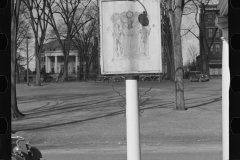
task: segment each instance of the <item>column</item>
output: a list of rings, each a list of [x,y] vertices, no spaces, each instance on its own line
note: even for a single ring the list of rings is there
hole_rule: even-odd
[[[55,56],[55,64],[54,69],[55,73],[58,73],[57,66],[57,62],[58,64],[57,60],[57,56]]]
[[[46,58],[48,59],[48,73],[52,72],[51,71],[51,61],[50,57]]]
[[[223,160],[225,160],[229,159],[229,97],[230,81],[229,62],[229,48],[228,43],[226,39],[222,37],[221,39],[223,40],[222,60],[222,123],[223,149]]]
[[[49,57],[45,56],[45,72],[48,73],[48,69],[47,71],[48,67],[47,60],[48,58]]]
[[[127,160],[141,160],[141,156],[140,139],[140,131],[139,112],[139,107],[138,102],[139,98],[138,93],[138,77],[127,77],[126,80],[126,119],[127,125],[126,123],[127,129]]]
[[[77,73],[78,60],[78,56],[76,54],[75,59],[75,72]]]

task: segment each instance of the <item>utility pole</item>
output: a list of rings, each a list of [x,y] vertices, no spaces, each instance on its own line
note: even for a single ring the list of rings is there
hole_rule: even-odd
[[[100,57],[100,18],[98,15],[98,34],[99,32],[98,39],[98,78],[100,81],[101,72]],[[97,7],[98,13],[100,16],[99,2],[98,0],[97,1]]]
[[[27,84],[29,87],[29,63],[28,58],[29,60],[28,55],[28,39],[32,38],[31,37],[27,35],[26,37],[27,43]]]

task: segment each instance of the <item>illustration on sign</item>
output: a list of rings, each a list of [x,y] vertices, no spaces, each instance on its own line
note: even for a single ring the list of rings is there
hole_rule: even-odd
[[[139,3],[131,1],[120,1],[100,0],[100,30],[101,38],[100,36],[101,44],[101,74],[122,74],[145,73],[157,73],[162,72],[161,39],[160,7],[160,0],[140,0],[144,7]],[[141,20],[143,17],[147,17],[148,23],[143,24]]]
[[[112,31],[109,26],[107,30],[112,32],[113,39],[113,56],[112,60],[135,59],[149,59],[149,52],[148,47],[149,49],[148,39],[150,34],[151,28],[148,26],[145,27],[140,24],[138,20],[139,12],[127,11],[129,12],[115,13],[111,16],[111,18],[113,31]]]

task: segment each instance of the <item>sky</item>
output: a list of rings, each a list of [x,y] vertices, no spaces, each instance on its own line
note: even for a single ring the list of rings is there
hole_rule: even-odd
[[[194,45],[198,50],[199,52],[199,41],[195,36],[190,33],[188,33],[188,34],[182,37],[182,51],[183,59],[183,63],[184,65],[187,61],[188,62],[189,57],[188,56],[188,48],[192,45]],[[182,21],[182,28],[190,28],[188,27],[192,24],[196,24],[194,18],[194,16],[196,15],[192,14],[188,16],[183,16]],[[198,27],[194,27],[196,28],[193,30],[196,35],[200,34],[199,33],[199,31]]]

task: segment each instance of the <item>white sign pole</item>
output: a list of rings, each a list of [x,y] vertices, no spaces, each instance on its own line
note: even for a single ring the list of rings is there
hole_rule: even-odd
[[[222,123],[223,149],[223,160],[228,160],[229,158],[229,91],[230,81],[229,62],[229,49],[228,42],[223,38],[222,37],[223,43],[223,47],[222,66],[222,73],[223,77],[222,82],[222,91],[223,95],[222,104]]]
[[[130,76],[126,78],[126,123],[127,129],[127,160],[141,160],[140,137],[140,131],[139,118],[138,93],[138,76]]]

